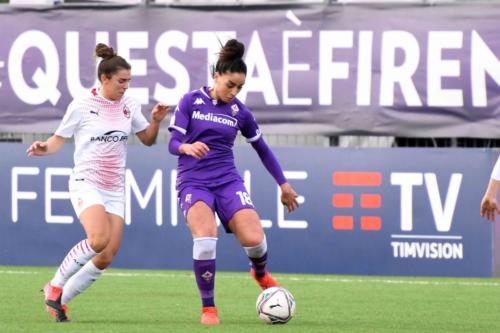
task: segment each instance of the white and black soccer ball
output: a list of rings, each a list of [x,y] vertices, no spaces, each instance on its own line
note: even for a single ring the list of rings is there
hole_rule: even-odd
[[[271,287],[261,292],[257,299],[256,306],[257,313],[262,320],[269,324],[284,324],[291,320],[295,311],[295,302],[294,298],[290,292],[284,288],[280,287]]]

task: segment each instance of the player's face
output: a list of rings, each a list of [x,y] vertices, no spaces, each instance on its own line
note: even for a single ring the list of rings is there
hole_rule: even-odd
[[[214,76],[214,89],[215,95],[217,99],[227,103],[234,99],[241,90],[245,82],[246,75],[242,73],[232,72],[234,73],[228,72],[221,74],[216,72]]]
[[[131,74],[130,70],[126,69],[120,69],[108,79],[104,74],[101,78],[102,86],[102,92],[103,96],[111,100],[120,100],[128,88],[131,78]]]

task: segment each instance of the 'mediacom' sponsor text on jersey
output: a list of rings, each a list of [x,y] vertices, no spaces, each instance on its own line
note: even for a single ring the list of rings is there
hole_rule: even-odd
[[[221,114],[215,114],[211,113],[203,114],[198,110],[194,110],[192,114],[192,119],[194,119],[203,120],[230,126],[232,127],[236,127],[237,125],[237,119],[234,118],[227,115]]]

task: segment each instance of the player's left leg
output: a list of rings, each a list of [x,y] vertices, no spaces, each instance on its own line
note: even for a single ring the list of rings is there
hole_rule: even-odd
[[[266,270],[268,253],[267,250],[267,241],[257,212],[253,209],[246,208],[237,211],[230,220],[228,225],[230,229],[235,235],[244,249],[251,262],[252,267],[250,272],[252,276],[263,290],[272,287],[279,285]]]
[[[123,217],[113,214],[107,213],[110,222],[111,232],[110,241],[104,250],[87,263],[74,275],[70,278],[64,287],[64,290],[61,301],[63,305],[68,303],[75,297],[90,287],[102,274],[106,268],[110,265],[120,246],[123,232]]]

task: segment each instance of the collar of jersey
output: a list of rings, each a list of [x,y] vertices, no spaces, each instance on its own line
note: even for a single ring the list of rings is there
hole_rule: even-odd
[[[215,106],[220,104],[224,104],[224,102],[217,100],[211,98],[209,94],[209,88],[208,86],[204,86],[200,88],[200,90],[205,98],[208,99],[208,100],[211,104]]]
[[[119,103],[121,99],[116,101],[115,100],[111,100],[103,96],[101,92],[101,88],[99,87],[98,86],[96,90],[97,92],[97,96],[101,97],[101,98],[110,103]]]

